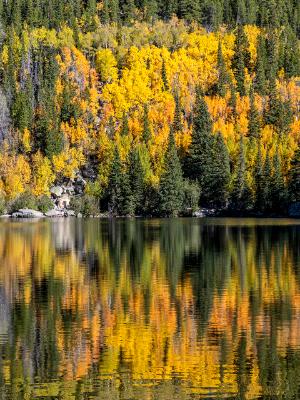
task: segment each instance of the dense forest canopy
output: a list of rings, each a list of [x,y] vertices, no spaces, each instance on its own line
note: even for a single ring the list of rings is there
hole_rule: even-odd
[[[207,0],[197,3],[189,0],[167,1],[70,0],[8,0],[1,3],[0,58],[0,183],[2,208],[16,201],[31,201],[49,196],[51,186],[72,180],[84,171],[87,181],[82,202],[85,210],[99,207],[120,215],[149,214],[176,215],[184,209],[197,209],[198,205],[244,211],[253,210],[263,213],[283,213],[290,202],[300,201],[300,124],[299,120],[300,92],[300,3],[295,0],[258,1],[254,0],[224,1]]]
[[[157,19],[170,20],[174,15],[189,22],[196,22],[202,24],[207,30],[214,30],[225,24],[230,27],[234,27],[237,23],[276,28],[283,26],[290,26],[295,33],[300,34],[300,6],[298,0],[200,0],[135,0],[104,0],[100,2],[93,0],[11,0],[4,0],[1,11],[3,23],[7,26],[13,24],[21,29],[23,22],[32,27],[43,27],[58,29],[67,21],[74,25],[78,22],[86,30],[93,30],[96,26],[98,21],[102,23],[122,23],[129,24],[137,20],[150,22]]]

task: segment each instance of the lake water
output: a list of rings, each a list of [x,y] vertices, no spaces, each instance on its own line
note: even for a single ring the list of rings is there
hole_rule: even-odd
[[[32,399],[179,400],[192,399],[300,399],[300,221],[286,220],[224,219],[131,220],[64,219],[57,221],[0,221],[0,400]]]

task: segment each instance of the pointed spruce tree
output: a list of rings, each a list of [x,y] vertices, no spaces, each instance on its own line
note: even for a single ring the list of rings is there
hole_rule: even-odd
[[[264,167],[262,157],[261,141],[260,143],[259,141],[258,145],[256,161],[255,166],[254,180],[255,182],[255,207],[256,211],[261,212],[265,211],[264,210],[265,203],[264,172]]]
[[[219,40],[218,47],[217,60],[218,80],[216,88],[217,94],[222,97],[225,97],[226,93],[226,86],[228,82],[228,75],[223,55],[221,42]]]
[[[183,128],[182,119],[182,111],[181,100],[178,92],[176,91],[174,98],[175,102],[175,109],[173,121],[173,132],[181,132]]]
[[[128,136],[129,132],[129,130],[128,117],[126,113],[124,111],[122,119],[122,123],[120,133],[121,136]]]
[[[295,202],[299,202],[300,200],[300,147],[299,145],[291,161],[290,165],[290,169],[288,177],[288,181],[289,197],[291,201]]]
[[[122,165],[118,148],[115,146],[113,159],[109,176],[108,183],[108,209],[112,215],[119,215],[122,208],[123,201],[122,178]]]
[[[242,25],[238,23],[236,34],[236,38],[234,52],[234,56],[232,62],[232,66],[234,74],[236,81],[237,90],[241,96],[245,96],[245,68],[249,62],[248,60],[249,56],[248,51],[248,42]]]
[[[258,39],[257,46],[257,58],[255,70],[255,77],[254,84],[255,90],[258,94],[262,96],[266,95],[267,86],[266,77],[266,55],[265,40],[263,35],[261,34]]]
[[[230,87],[230,96],[228,104],[231,110],[231,115],[234,120],[236,119],[237,113],[237,106],[236,89],[232,82],[231,84]]]
[[[132,199],[132,214],[140,214],[144,211],[142,201],[143,203],[144,185],[144,172],[139,151],[139,148],[132,148],[130,155],[130,164],[129,168],[130,184]]]
[[[196,180],[199,184],[201,192],[201,201],[203,205],[210,205],[213,190],[212,185],[212,179],[214,159],[214,139],[212,133],[212,121],[205,100],[202,95],[201,91],[197,88],[195,107],[194,105],[193,127],[191,144],[185,162],[185,175],[192,180]]]
[[[144,144],[148,145],[149,142],[151,138],[151,131],[149,117],[149,112],[148,105],[146,104],[144,105],[143,122],[143,126],[142,139]]]
[[[121,193],[119,209],[119,215],[126,216],[133,216],[134,214],[134,202],[132,190],[131,191],[130,173],[127,169],[123,169],[121,173],[120,180],[121,189]]]
[[[277,147],[276,152],[273,158],[273,172],[271,188],[272,205],[272,209],[276,214],[283,212],[286,204],[287,196],[285,184],[284,179],[282,172],[281,161],[278,146]]]
[[[164,91],[168,91],[169,89],[169,84],[167,74],[165,61],[163,58],[162,63],[162,67],[161,74],[162,78],[163,88]]]
[[[269,151],[267,151],[266,157],[263,170],[263,180],[264,200],[263,209],[265,213],[270,213],[272,210],[272,168],[271,159],[269,153]]]
[[[165,159],[165,170],[161,177],[159,193],[160,201],[159,207],[161,215],[171,217],[177,216],[181,210],[182,206],[183,196],[183,180],[181,167],[175,143],[174,133],[171,128],[169,136],[168,148],[166,152]]]
[[[230,160],[228,150],[221,133],[217,133],[214,138],[213,151],[213,155],[212,164],[213,162],[210,186],[211,189],[210,204],[211,207],[219,208],[223,208],[227,206],[229,194],[230,172]]]
[[[243,135],[241,135],[239,145],[239,150],[235,173],[235,177],[233,183],[233,187],[231,195],[230,206],[233,212],[238,213],[244,211],[248,211],[252,204],[252,194],[248,184],[246,173],[246,169],[245,148]]]
[[[260,136],[260,127],[261,127],[259,114],[255,104],[255,100],[253,88],[251,86],[250,93],[250,108],[248,114],[248,136],[252,139],[258,139]]]

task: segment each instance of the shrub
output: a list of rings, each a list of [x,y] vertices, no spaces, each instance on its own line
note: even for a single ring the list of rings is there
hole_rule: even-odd
[[[200,190],[198,183],[189,181],[190,180],[186,179],[184,181],[184,198],[183,205],[184,211],[188,210],[189,208],[192,212],[196,211],[199,206]]]
[[[5,213],[6,209],[6,205],[4,197],[1,194],[0,197],[0,215]]]
[[[44,196],[40,196],[37,200],[37,204],[38,210],[44,213],[52,209],[53,209],[54,205],[50,197],[43,195]]]
[[[98,215],[100,210],[99,207],[99,201],[97,197],[92,195],[84,194],[86,195],[84,195],[80,197],[76,197],[72,198],[70,204],[70,208],[75,211],[76,214],[81,213],[83,216]]]
[[[37,200],[35,196],[29,192],[25,191],[27,192],[22,193],[8,204],[8,210],[10,213],[18,211],[20,209],[27,208],[31,209],[36,210],[38,209]]]

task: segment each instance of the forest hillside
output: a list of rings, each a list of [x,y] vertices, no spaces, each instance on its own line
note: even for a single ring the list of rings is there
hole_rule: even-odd
[[[187,213],[202,207],[236,213],[252,213],[270,215],[285,214],[289,205],[300,201],[300,3],[296,0],[226,0],[220,1],[164,0],[7,0],[0,4],[0,211],[13,211],[21,207],[38,208],[43,211],[60,205],[59,199],[63,194],[67,200],[63,205],[87,215],[108,211],[114,215],[151,215],[174,216]]]

